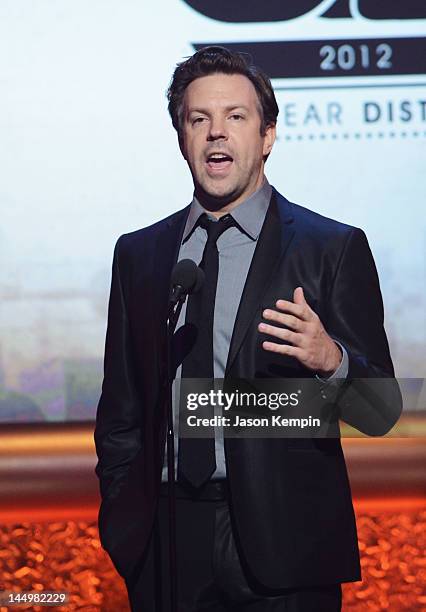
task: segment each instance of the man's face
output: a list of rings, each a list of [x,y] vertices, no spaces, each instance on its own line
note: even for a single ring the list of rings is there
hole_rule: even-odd
[[[270,153],[275,137],[275,127],[271,126],[266,129],[266,133],[262,136],[260,130],[261,125],[260,104],[254,86],[248,78],[239,74],[230,75],[219,73],[195,79],[186,89],[184,98],[183,119],[180,143],[182,154],[187,161],[191,171],[197,196],[218,208],[234,206],[245,199],[261,186],[263,179],[264,156]]]

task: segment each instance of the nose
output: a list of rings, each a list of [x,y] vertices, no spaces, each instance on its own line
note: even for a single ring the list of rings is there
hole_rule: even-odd
[[[226,124],[224,119],[220,117],[212,117],[210,123],[209,127],[208,138],[207,136],[208,141],[213,141],[221,139],[227,139],[228,135],[227,134]]]

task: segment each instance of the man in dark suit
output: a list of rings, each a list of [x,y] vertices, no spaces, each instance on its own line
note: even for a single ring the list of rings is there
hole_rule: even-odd
[[[166,422],[164,402],[166,324],[171,272],[177,260],[189,258],[202,266],[207,276],[201,291],[188,299],[180,315],[176,335],[177,377],[244,379],[299,378],[317,381],[323,398],[331,398],[341,417],[368,434],[379,435],[389,430],[399,416],[401,404],[383,324],[383,306],[374,262],[364,233],[286,201],[266,180],[263,167],[273,147],[278,109],[269,79],[245,58],[220,47],[208,47],[177,66],[169,91],[169,110],[179,138],[180,149],[191,170],[195,189],[192,205],[149,227],[119,238],[114,256],[105,357],[105,376],[98,409],[95,435],[102,500],[99,519],[101,540],[120,574],[125,578],[133,611],[169,610],[166,472],[164,465]],[[339,438],[226,438],[218,427],[215,440],[192,444],[177,437],[176,473],[179,610],[330,612],[341,609],[341,583],[361,579],[355,521],[342,449]],[[387,379],[391,383],[379,395],[362,382],[368,379]]]

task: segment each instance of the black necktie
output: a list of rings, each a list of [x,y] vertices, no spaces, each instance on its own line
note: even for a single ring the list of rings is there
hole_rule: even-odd
[[[216,222],[211,220],[204,213],[197,223],[207,231],[208,236],[200,265],[206,275],[202,290],[189,296],[186,313],[185,324],[192,327],[194,331],[195,341],[189,353],[182,362],[182,378],[193,378],[214,379],[213,356],[213,326],[215,302],[219,265],[219,256],[216,243],[220,235],[235,223],[231,215],[225,215]],[[194,487],[199,487],[209,480],[216,468],[215,451],[215,439],[211,438],[183,438],[179,439],[178,462],[178,480],[182,482],[188,482]],[[203,413],[203,417],[213,416],[213,407],[209,406]]]

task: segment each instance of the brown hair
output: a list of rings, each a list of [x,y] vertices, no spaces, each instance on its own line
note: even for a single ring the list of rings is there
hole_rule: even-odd
[[[202,77],[217,73],[230,74],[240,74],[246,76],[252,83],[255,88],[259,102],[259,108],[261,119],[261,134],[264,135],[267,127],[276,123],[279,110],[270,80],[267,75],[251,62],[248,55],[232,51],[220,46],[209,46],[201,49],[184,61],[177,65],[167,92],[168,108],[174,127],[180,136],[182,124],[183,102],[185,91],[189,84],[196,79]]]

